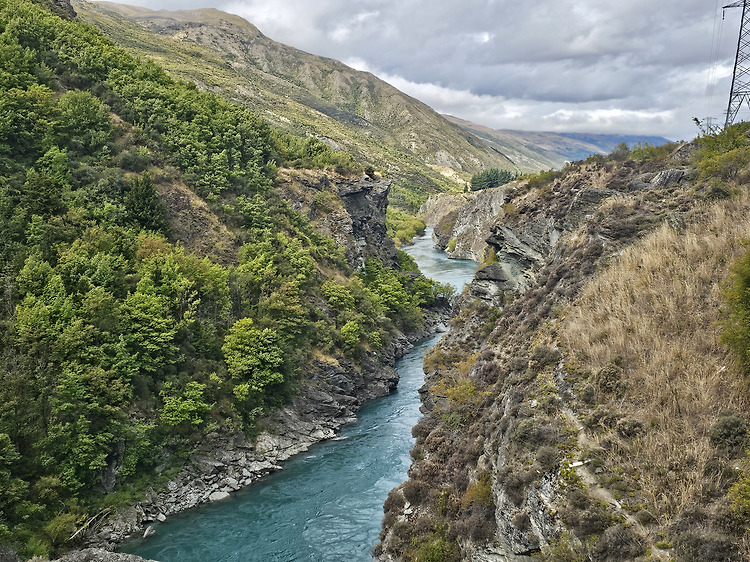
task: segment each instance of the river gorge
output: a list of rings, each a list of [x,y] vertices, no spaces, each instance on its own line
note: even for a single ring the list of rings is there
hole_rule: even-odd
[[[161,562],[216,561],[342,561],[370,559],[370,551],[377,541],[383,515],[382,506],[389,491],[404,481],[411,461],[409,452],[414,443],[410,430],[420,417],[418,389],[424,384],[423,356],[441,337],[437,334],[419,343],[396,364],[400,379],[398,389],[386,397],[374,400],[360,410],[357,422],[343,427],[338,437],[314,446],[284,464],[284,469],[232,495],[229,499],[180,514],[154,527],[156,534],[145,540],[131,542],[124,546],[124,551]],[[460,291],[472,278],[478,264],[469,260],[449,260],[445,253],[434,250],[429,231],[406,250],[417,262],[425,275],[443,283],[449,283]]]

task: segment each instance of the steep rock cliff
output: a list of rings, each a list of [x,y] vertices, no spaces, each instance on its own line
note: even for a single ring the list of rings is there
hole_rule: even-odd
[[[50,11],[64,19],[71,20],[78,15],[72,6],[70,0],[35,0],[39,3],[47,7]]]
[[[434,227],[433,236],[436,247],[445,250],[452,259],[470,259],[481,262],[485,259],[487,248],[486,239],[490,235],[492,225],[504,214],[503,207],[515,189],[514,184],[497,188],[462,194],[447,194],[431,196],[419,211],[427,224]]]
[[[638,385],[626,381],[633,356],[618,357],[591,373],[577,369],[567,331],[563,342],[559,341],[565,312],[594,277],[618,261],[625,250],[660,228],[659,233],[679,232],[687,225],[703,221],[703,202],[716,197],[715,186],[699,180],[682,156],[685,150],[659,162],[591,162],[578,164],[555,180],[537,187],[520,187],[510,202],[516,209],[499,219],[487,241],[499,261],[481,269],[469,291],[462,296],[451,329],[425,361],[426,383],[422,390],[424,417],[412,431],[417,439],[408,481],[391,493],[385,506],[384,529],[376,553],[381,560],[399,560],[439,553],[445,560],[516,561],[540,552],[550,560],[639,560],[649,552],[653,559],[666,560],[675,553],[663,537],[674,536],[680,559],[689,559],[700,539],[726,559],[739,560],[737,552],[724,544],[731,541],[707,515],[704,530],[695,530],[694,512],[653,500],[656,489],[669,496],[682,486],[692,465],[677,453],[657,464],[642,459],[640,469],[645,475],[623,473],[623,462],[651,437],[668,449],[667,437],[659,428],[662,421],[643,419],[638,406]],[[702,509],[721,511],[720,500],[708,499]],[[722,282],[718,279],[701,290],[710,293]],[[747,202],[732,203],[741,215]],[[658,485],[644,482],[647,477],[663,479]],[[731,376],[721,385],[734,388]],[[712,421],[700,421],[705,432]]]
[[[319,174],[296,170],[282,170],[283,183],[281,188],[284,196],[295,209],[306,215],[319,232],[334,239],[339,247],[344,249],[348,265],[355,269],[361,269],[366,259],[373,257],[392,267],[396,265],[396,246],[387,233],[385,218],[392,181],[387,179],[365,177],[353,179],[330,174]]]

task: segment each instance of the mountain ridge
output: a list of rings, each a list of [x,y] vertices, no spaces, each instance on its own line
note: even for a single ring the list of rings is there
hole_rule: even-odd
[[[618,143],[584,142],[587,133],[571,133],[571,140],[554,133],[500,132],[453,117],[440,115],[424,103],[402,92],[368,72],[357,71],[334,59],[315,55],[277,42],[264,35],[257,27],[240,16],[213,9],[171,11],[150,9],[109,2],[91,2],[76,0],[75,4],[80,18],[99,27],[119,44],[156,60],[177,76],[250,107],[276,126],[302,136],[315,135],[334,148],[346,150],[363,162],[367,160],[395,179],[391,203],[415,212],[431,192],[462,190],[472,174],[492,167],[523,173],[562,167],[567,161],[580,159],[594,153],[608,153]],[[653,137],[627,137],[640,140]]]
[[[75,5],[81,19],[97,26],[122,46],[156,60],[176,76],[195,82],[202,88],[222,94],[249,107],[278,127],[301,136],[315,136],[335,147],[350,152],[361,161],[367,160],[395,179],[396,203],[400,203],[399,188],[405,185],[424,199],[429,192],[461,189],[472,174],[488,167],[514,169],[513,163],[470,133],[449,122],[426,105],[370,74],[354,70],[334,59],[319,57],[273,41],[244,19],[214,10],[201,10],[177,12],[156,11],[115,4],[77,1]],[[414,211],[418,206],[416,201],[410,204]]]
[[[673,142],[666,138],[658,136],[623,134],[605,134],[570,132],[527,131],[504,129],[496,129],[449,115],[444,115],[448,120],[473,133],[493,147],[521,166],[526,164],[531,169],[534,165],[536,170],[555,168],[560,169],[569,161],[582,160],[594,154],[610,154],[618,144],[624,142],[632,148],[639,143],[657,146]]]

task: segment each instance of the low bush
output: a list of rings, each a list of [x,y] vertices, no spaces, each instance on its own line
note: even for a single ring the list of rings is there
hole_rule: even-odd
[[[589,562],[591,559],[588,554],[586,547],[579,541],[568,533],[562,533],[559,539],[551,544],[543,550],[543,559],[549,562]]]
[[[424,539],[415,539],[413,546],[414,556],[407,559],[417,562],[458,562],[461,558],[458,546],[455,542],[452,542],[441,536],[432,535]]]
[[[595,535],[601,535],[607,529],[618,522],[616,517],[611,514],[603,503],[589,497],[584,490],[575,489],[568,496],[569,504],[559,512],[562,519],[568,528],[572,530],[577,537],[589,537]]]
[[[722,414],[709,430],[709,436],[712,444],[721,451],[731,455],[735,455],[740,453],[750,445],[750,438],[748,434],[750,427],[746,419],[740,414],[731,412]]]
[[[675,539],[675,554],[678,562],[691,562],[695,561],[708,562],[739,562],[744,559],[739,550],[739,545],[736,539],[724,534],[712,531],[707,532],[701,529],[687,531]]]
[[[422,503],[426,498],[429,491],[429,486],[425,483],[421,481],[415,480],[412,478],[405,482],[402,488],[402,492],[405,498],[409,503],[418,505]]]
[[[644,554],[645,550],[645,546],[644,539],[637,534],[630,528],[623,525],[618,525],[606,529],[597,542],[593,550],[594,559],[598,562],[619,562],[623,560],[632,560]]]
[[[559,453],[559,449],[557,447],[547,446],[543,446],[536,452],[536,461],[542,471],[548,471],[552,469],[557,465]]]

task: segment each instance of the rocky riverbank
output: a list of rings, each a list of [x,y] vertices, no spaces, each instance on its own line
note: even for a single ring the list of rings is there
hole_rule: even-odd
[[[130,507],[122,509],[97,525],[92,524],[85,537],[86,546],[112,550],[125,540],[149,535],[155,532],[154,524],[165,521],[168,517],[206,503],[220,501],[229,497],[231,493],[249,485],[274,471],[281,470],[283,462],[320,441],[334,437],[341,426],[356,420],[356,413],[366,401],[386,395],[398,384],[398,374],[394,368],[395,361],[412,348],[414,343],[433,333],[443,331],[450,312],[448,308],[432,310],[424,329],[394,338],[390,346],[381,353],[365,357],[359,366],[347,361],[317,361],[297,397],[268,421],[263,431],[253,441],[240,433],[225,429],[208,434],[194,450],[177,476],[169,480],[163,488],[150,490],[143,500]]]

